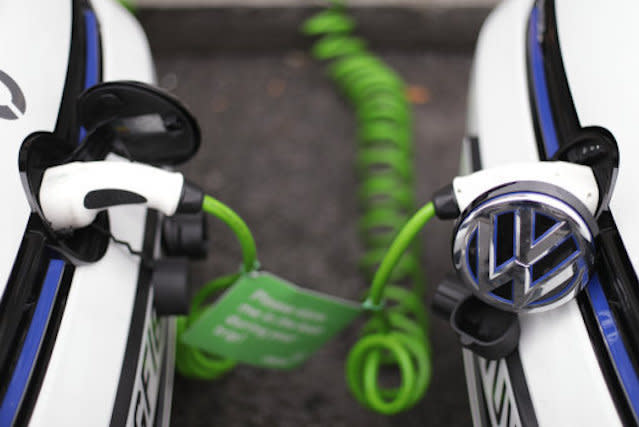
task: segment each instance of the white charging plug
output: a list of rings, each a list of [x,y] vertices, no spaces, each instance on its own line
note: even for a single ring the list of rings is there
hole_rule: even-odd
[[[92,222],[100,211],[113,206],[129,204],[144,204],[169,216],[175,214],[184,198],[185,181],[182,173],[169,171],[140,163],[112,161],[94,161],[90,162],[75,162],[49,168],[45,171],[40,188],[39,197],[42,213],[55,231],[85,227]]]
[[[516,163],[498,167],[482,170],[469,175],[456,177],[453,181],[454,194],[461,212],[478,197],[495,187],[509,183],[525,181],[537,181],[551,184],[566,190],[581,201],[594,216],[599,198],[598,186],[593,172],[590,167],[572,163],[558,161],[544,162]]]
[[[572,163],[557,161],[546,161],[544,162],[514,163],[482,170],[468,175],[456,177],[449,186],[443,188],[436,193],[433,199],[438,217],[442,219],[455,219],[475,201],[488,192],[502,186],[519,182],[527,182],[533,186],[528,190],[534,190],[534,183],[551,184],[571,194],[584,204],[590,214],[595,215],[599,202],[599,191],[596,179],[590,167]]]

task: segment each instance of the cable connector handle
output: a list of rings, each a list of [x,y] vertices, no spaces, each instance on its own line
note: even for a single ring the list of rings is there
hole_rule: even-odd
[[[599,191],[595,177],[590,167],[561,161],[546,161],[540,162],[514,163],[482,170],[469,175],[456,177],[452,183],[435,193],[434,200],[436,214],[441,219],[455,219],[469,206],[488,192],[498,187],[517,182],[538,182],[552,184],[562,188],[578,198],[593,215],[597,211],[599,196]]]
[[[470,175],[457,177],[453,181],[452,185],[459,209],[462,212],[475,200],[481,195],[499,186],[520,181],[534,181],[552,184],[562,188],[578,198],[594,216],[599,198],[599,192],[596,180],[591,167],[560,161],[514,163],[479,171]]]
[[[198,190],[195,186],[186,184],[182,173],[169,171],[141,163],[114,161],[94,161],[92,162],[74,162],[50,168],[45,171],[40,188],[39,198],[43,214],[54,230],[66,230],[85,227],[92,223],[100,211],[117,205],[144,204],[169,216],[179,211],[193,211]],[[200,202],[202,197],[200,190]]]

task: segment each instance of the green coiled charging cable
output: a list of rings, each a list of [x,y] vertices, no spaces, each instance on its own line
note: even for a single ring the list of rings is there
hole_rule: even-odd
[[[365,336],[356,343],[349,354],[346,367],[348,384],[356,399],[365,406],[384,414],[394,414],[409,408],[420,400],[429,384],[431,374],[430,349],[426,332],[427,315],[420,295],[398,286],[387,286],[395,268],[421,229],[436,214],[432,202],[424,206],[409,220],[396,237],[382,261],[373,279],[369,293],[364,305],[371,308],[373,315],[365,328]],[[379,372],[384,365],[396,365],[399,370],[401,381],[397,388],[384,388],[379,385]],[[385,299],[394,305],[385,309],[381,307]]]
[[[427,313],[423,304],[425,284],[420,262],[420,248],[413,239],[417,233],[434,214],[432,204],[426,205],[406,223],[410,214],[415,211],[412,118],[402,79],[367,49],[365,41],[352,35],[356,24],[346,13],[342,2],[334,1],[331,7],[306,21],[302,31],[308,35],[320,37],[311,50],[316,59],[329,61],[328,70],[331,78],[354,107],[358,125],[358,143],[357,166],[360,182],[358,194],[363,214],[359,223],[360,233],[365,249],[362,265],[366,278],[372,285],[365,304],[374,314],[364,328],[364,336],[352,349],[348,357],[346,372],[349,387],[358,401],[371,409],[384,414],[393,414],[410,408],[423,396],[429,383],[431,371]],[[385,388],[379,385],[379,376],[383,366],[396,366],[401,377],[398,388]],[[410,290],[401,284],[411,284]],[[384,300],[388,306],[382,309]]]
[[[366,407],[384,414],[393,414],[409,408],[419,401],[428,386],[431,374],[430,351],[427,332],[428,320],[424,304],[424,276],[419,261],[421,252],[414,238],[434,214],[433,203],[426,204],[409,219],[415,209],[411,110],[406,99],[403,81],[381,61],[366,50],[364,41],[350,35],[355,23],[344,13],[343,5],[337,4],[307,21],[302,29],[306,34],[323,37],[313,46],[314,57],[333,61],[329,67],[330,75],[355,108],[359,127],[357,165],[360,178],[359,198],[364,212],[358,226],[367,251],[361,262],[367,280],[372,284],[363,306],[372,314],[364,329],[364,335],[350,351],[346,365],[347,382],[356,399]],[[185,376],[204,379],[215,379],[232,369],[236,362],[197,349],[182,343],[180,336],[202,313],[210,296],[231,286],[242,274],[258,268],[255,241],[243,220],[229,208],[213,198],[205,196],[202,210],[224,221],[235,233],[242,247],[243,259],[242,271],[210,281],[193,298],[189,315],[178,318],[177,368]],[[379,385],[381,370],[389,366],[395,366],[401,378],[399,386],[388,389]],[[411,283],[412,289],[399,285]]]
[[[421,398],[430,380],[430,352],[425,333],[426,313],[419,297],[409,291],[396,286],[387,286],[402,258],[419,232],[435,214],[432,202],[424,206],[406,223],[393,241],[381,262],[373,279],[371,287],[363,306],[372,312],[372,318],[365,327],[366,335],[351,349],[346,366],[348,383],[357,400],[368,407],[384,414],[393,414],[412,406]],[[203,210],[225,222],[236,235],[242,248],[243,260],[242,271],[215,279],[204,285],[193,298],[188,316],[182,316],[177,319],[178,336],[176,352],[176,364],[179,372],[188,377],[211,380],[219,377],[235,367],[235,361],[211,354],[185,344],[180,338],[182,334],[202,313],[209,298],[213,295],[227,288],[237,281],[241,275],[259,268],[254,238],[243,220],[228,207],[210,196],[204,196]],[[386,389],[378,386],[378,375],[381,367],[390,364],[397,364],[401,377],[401,384],[396,389]],[[385,308],[384,301],[390,301],[395,304]]]

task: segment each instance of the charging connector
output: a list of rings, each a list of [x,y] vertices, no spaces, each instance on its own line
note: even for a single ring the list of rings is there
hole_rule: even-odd
[[[179,212],[197,212],[201,210],[203,195],[198,188],[186,182],[181,173],[166,170],[140,163],[115,161],[95,161],[91,162],[75,162],[49,168],[45,171],[40,188],[39,199],[44,217],[50,224],[53,230],[60,231],[85,227],[92,223],[100,211],[117,205],[144,204],[169,216]]]
[[[597,210],[599,199],[599,189],[593,171],[590,167],[561,161],[543,162],[515,163],[478,171],[469,175],[456,177],[452,183],[436,192],[433,198],[436,214],[441,219],[455,219],[472,204],[482,198],[486,193],[502,186],[518,182],[524,182],[550,184],[561,188],[574,196],[594,215]]]

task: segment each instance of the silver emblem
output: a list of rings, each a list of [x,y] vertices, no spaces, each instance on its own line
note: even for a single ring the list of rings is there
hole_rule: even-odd
[[[483,203],[471,211],[463,220],[457,229],[453,246],[453,261],[462,278],[479,298],[499,308],[516,312],[545,310],[563,304],[575,296],[588,282],[590,269],[594,262],[593,236],[584,219],[568,204],[554,197],[545,194],[529,192],[518,192],[498,196]]]

